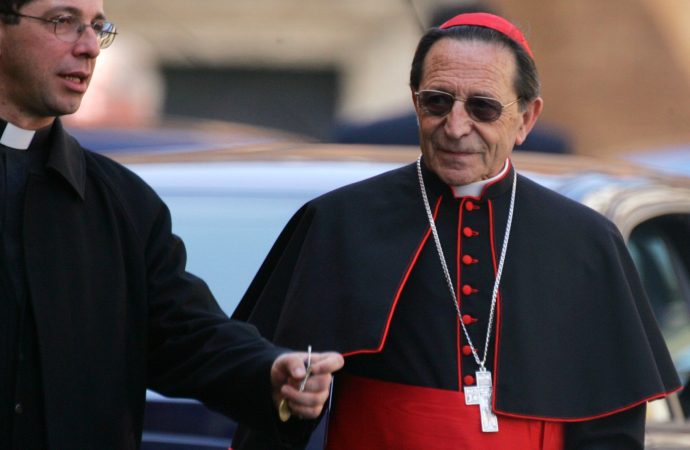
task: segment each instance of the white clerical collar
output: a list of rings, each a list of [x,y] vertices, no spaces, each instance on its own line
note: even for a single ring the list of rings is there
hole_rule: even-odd
[[[505,176],[509,169],[508,159],[506,160],[503,167],[499,173],[493,177],[485,180],[481,180],[470,184],[458,186],[452,186],[453,193],[456,198],[465,197],[480,197],[483,190],[487,185]]]
[[[4,145],[11,148],[22,150],[27,150],[35,134],[35,130],[26,130],[18,127],[8,122],[7,123],[0,139],[0,144]]]

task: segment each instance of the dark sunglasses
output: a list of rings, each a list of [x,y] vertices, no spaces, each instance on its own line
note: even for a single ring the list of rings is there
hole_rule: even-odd
[[[479,96],[471,96],[465,99],[461,99],[449,93],[435,90],[423,90],[415,93],[420,108],[425,112],[431,115],[438,116],[444,116],[450,113],[456,101],[462,102],[468,115],[474,120],[478,122],[492,122],[498,120],[504,109],[518,102],[519,98],[507,104],[502,104],[497,100],[492,98]]]

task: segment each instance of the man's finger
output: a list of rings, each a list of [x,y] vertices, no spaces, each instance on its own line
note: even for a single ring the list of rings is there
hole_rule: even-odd
[[[332,373],[342,368],[344,364],[344,359],[339,353],[333,352],[325,352],[323,353],[318,353],[312,354],[312,373],[317,374]]]
[[[306,418],[313,418],[318,417],[326,402],[328,397],[328,389],[322,389],[315,392],[300,392],[289,386],[284,386],[282,392],[291,412],[299,416]]]
[[[305,364],[307,354],[302,352],[294,352],[292,353],[287,353],[279,356],[276,361],[275,365],[282,373],[291,378],[300,379],[306,375]]]
[[[327,395],[330,390],[330,387],[332,376],[329,372],[325,374],[315,375],[310,376],[304,385],[304,389],[300,391],[304,379],[300,382],[299,386],[295,386],[292,384],[288,384],[284,385],[280,392],[284,395],[288,394],[292,397],[300,392],[311,393],[318,393],[322,392]]]

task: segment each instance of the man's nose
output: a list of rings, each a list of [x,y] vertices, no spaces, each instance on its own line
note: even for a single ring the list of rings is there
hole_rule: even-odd
[[[447,135],[453,138],[459,138],[469,133],[473,125],[473,121],[465,109],[465,103],[456,99],[450,112],[446,115],[444,127]]]
[[[100,40],[98,35],[94,29],[90,26],[86,26],[75,43],[74,48],[74,53],[78,56],[86,55],[91,58],[96,58],[100,53]]]

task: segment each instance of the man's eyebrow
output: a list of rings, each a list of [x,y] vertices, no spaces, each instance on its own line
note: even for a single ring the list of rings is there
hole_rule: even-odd
[[[475,97],[481,97],[494,99],[498,99],[498,98],[494,93],[490,93],[489,91],[481,89],[479,89],[471,92],[469,95]]]
[[[422,90],[430,90],[442,92],[452,94],[450,95],[455,95],[452,91],[452,89],[448,89],[444,87],[434,87],[434,85],[429,85],[431,86],[424,88],[426,89],[419,89]]]
[[[80,18],[84,16],[83,11],[77,8],[69,6],[59,6],[48,10],[44,15],[49,16],[63,13],[71,15]],[[99,13],[91,20],[105,20],[105,17],[103,13]]]

